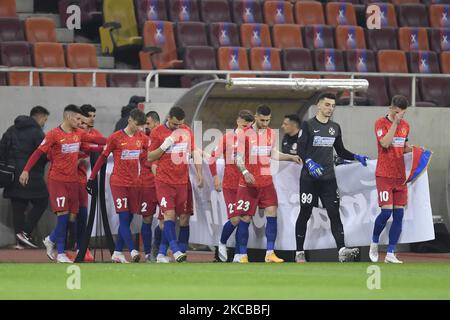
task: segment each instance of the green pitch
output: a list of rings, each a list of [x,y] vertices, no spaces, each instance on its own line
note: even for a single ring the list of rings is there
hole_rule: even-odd
[[[378,264],[380,272],[380,282],[368,277],[374,276],[373,271],[368,273],[369,263],[309,263],[302,265],[292,263],[274,264],[253,263],[246,265],[215,263],[192,263],[163,265],[159,264],[136,264],[122,265],[106,264],[80,264],[80,289],[68,290],[67,283],[76,284],[67,272],[68,265],[54,264],[0,264],[0,299],[193,299],[421,299],[450,299],[450,263],[407,263],[403,265],[392,265]],[[372,286],[380,285],[381,289],[369,290],[367,286],[368,279]]]

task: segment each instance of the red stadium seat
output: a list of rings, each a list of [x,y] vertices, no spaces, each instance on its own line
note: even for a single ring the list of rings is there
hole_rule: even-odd
[[[274,46],[281,49],[288,48],[303,48],[302,34],[301,33],[300,26],[293,24],[279,24],[273,26],[273,36]]]
[[[57,42],[56,35],[56,29],[55,24],[53,20],[49,18],[27,18],[25,21],[25,28],[26,40],[33,43],[40,42]]]
[[[16,0],[3,0],[1,1],[0,2],[0,17],[16,17]]]
[[[334,28],[330,26],[324,25],[315,25],[313,26],[307,26],[303,27],[303,32],[305,39],[304,46],[309,49],[335,48],[334,41]]]
[[[23,41],[19,41],[15,42],[0,42],[0,60],[3,65],[10,67],[32,67],[32,53],[31,55],[32,48],[30,43]],[[7,75],[7,81],[10,86],[29,86],[29,73],[23,72],[9,72]],[[36,71],[33,75],[33,86],[39,86],[40,82],[39,79],[39,75]]]
[[[268,25],[264,24],[242,24],[240,30],[241,40],[242,46],[247,48],[258,47],[272,47],[269,29]]]
[[[136,16],[139,30],[142,30],[146,20],[153,21],[161,21],[168,20],[166,5],[166,0],[135,0],[135,4]]]
[[[252,70],[265,71],[281,71],[280,49],[274,48],[252,48],[250,51],[250,65]]]
[[[335,2],[328,2],[326,8],[327,24],[332,26],[343,25],[356,25],[356,14],[354,9],[353,4],[344,2],[345,3]]]
[[[443,28],[439,29],[433,29],[429,30],[431,49],[432,50],[439,53],[439,52],[444,51],[450,51],[450,28]]]
[[[358,26],[338,26],[336,29],[336,45],[337,49],[345,50],[352,49],[365,49],[366,47],[364,32],[363,28]]]
[[[434,4],[429,7],[429,16],[430,24],[432,28],[450,28],[450,5],[438,4]]]
[[[325,19],[322,5],[320,2],[312,1],[297,1],[295,4],[295,16],[297,24],[304,26],[311,25],[325,25]]]
[[[239,34],[239,29],[236,23],[224,23],[214,23],[210,24],[209,29],[209,37],[210,43],[214,48],[223,47],[240,47]]]
[[[0,42],[9,41],[24,41],[24,34],[21,23],[19,19],[15,17],[1,17],[0,20]]]
[[[399,29],[399,46],[400,50],[408,51],[417,50],[427,50],[429,49],[427,29],[423,28],[415,28],[403,27]]]
[[[93,44],[77,43],[72,43],[67,46],[66,50],[67,52],[67,66],[72,69],[97,69],[98,65],[95,46]],[[92,86],[92,74],[83,73],[75,74],[75,85],[78,87]],[[96,74],[96,87],[106,87],[106,74]]]
[[[231,17],[229,5],[227,0],[200,0],[200,10],[202,21],[206,23],[223,22],[231,22]]]
[[[201,22],[190,21],[186,22],[179,22],[176,26],[176,33],[177,45],[180,49],[188,46],[203,46],[208,45],[207,37],[206,32],[206,25]]]
[[[34,56],[35,66],[38,68],[65,68],[66,66],[62,44],[56,43],[49,43],[39,42],[34,44]],[[45,72],[41,74],[42,85],[45,86],[71,87],[74,85],[73,80],[73,75],[69,73],[45,73]]]
[[[236,24],[251,23],[263,23],[263,18],[261,6],[259,0],[233,0],[232,3],[232,8],[233,20]]]
[[[198,0],[169,0],[169,16],[170,20],[174,22],[183,21],[200,21],[200,17],[198,5]]]
[[[293,12],[293,8],[291,3],[286,1],[265,1],[263,7],[264,5],[264,15],[265,23],[270,25],[281,24],[294,24]]]

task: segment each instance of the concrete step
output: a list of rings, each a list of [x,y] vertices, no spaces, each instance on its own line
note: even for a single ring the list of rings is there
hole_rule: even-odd
[[[74,41],[74,30],[65,29],[61,28],[57,28],[56,31],[56,33],[57,41],[61,43],[73,43]]]
[[[52,19],[55,23],[56,28],[61,28],[61,24],[59,15],[58,14],[40,13],[18,13],[18,16],[20,20],[24,20],[28,18],[29,17],[44,17]]]
[[[16,12],[19,13],[33,13],[34,11],[34,1],[32,0],[16,0]]]
[[[99,68],[104,69],[114,69],[115,67],[115,61],[114,57],[98,56],[97,55],[98,66]]]

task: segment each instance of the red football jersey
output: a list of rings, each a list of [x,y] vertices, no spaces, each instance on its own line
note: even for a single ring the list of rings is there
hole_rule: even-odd
[[[151,173],[151,168],[152,162],[148,161],[147,158],[147,152],[151,144],[151,140],[149,136],[148,136],[144,133],[142,133],[143,143],[143,151],[141,154],[140,161],[141,165],[140,178],[141,186],[150,187],[154,187],[154,176],[152,172]]]
[[[376,176],[381,177],[398,178],[405,179],[405,174],[404,151],[410,128],[408,123],[402,119],[398,125],[391,145],[389,148],[383,148],[380,143],[380,141],[387,133],[392,124],[392,123],[386,116],[378,119],[375,123],[375,132],[378,143],[377,142],[378,150],[378,158],[376,170]]]
[[[139,177],[140,173],[140,158],[144,145],[144,141],[141,132],[138,132],[132,136],[127,135],[123,129],[115,132],[108,138],[106,146],[102,154],[107,157],[112,151],[114,160],[114,165],[110,180],[110,184],[114,186],[129,187],[136,187],[140,185]]]
[[[164,153],[158,161],[158,167],[156,172],[155,181],[162,182],[168,184],[187,184],[189,175],[188,164],[188,160],[191,153],[195,148],[194,136],[191,129],[186,125],[181,125],[178,129],[173,131],[168,128],[165,123],[151,130],[151,142],[150,151],[157,150],[167,137],[172,135],[176,142]]]
[[[65,182],[78,182],[79,180],[77,169],[78,167],[78,160],[81,141],[81,137],[77,131],[65,132],[61,127],[57,127],[48,132],[38,149],[47,154],[51,162],[48,177],[53,180]]]
[[[218,145],[211,155],[211,162],[214,162],[223,155],[225,162],[225,166],[222,187],[228,189],[237,189],[239,184],[241,173],[235,163],[235,159],[237,151],[237,136],[234,129],[233,131],[228,131],[219,141]]]
[[[276,146],[276,140],[277,138],[274,131],[269,128],[265,130],[258,130],[257,133],[253,127],[247,127],[243,133],[238,133],[238,150],[241,154],[243,149],[245,152],[245,165],[247,169],[254,177],[256,181],[254,185],[249,185],[247,186],[260,187],[264,187],[273,183],[270,171],[270,162],[272,149]],[[246,184],[243,174],[241,174],[239,184],[245,186]]]
[[[81,145],[79,155],[78,169],[79,183],[83,183],[83,184],[87,182],[87,171],[89,167],[89,156],[90,152],[86,151],[87,148],[92,145],[96,145],[97,144],[88,143],[84,143],[84,141]],[[83,131],[85,130],[79,129],[77,131],[81,137],[85,135],[86,134],[90,136],[99,137],[103,137],[103,136],[99,131],[94,128],[93,128],[88,132]]]

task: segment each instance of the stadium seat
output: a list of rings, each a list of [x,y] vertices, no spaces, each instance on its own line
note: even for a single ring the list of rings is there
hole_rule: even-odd
[[[444,51],[450,51],[450,28],[442,29],[444,28],[440,29],[430,29],[429,31],[429,35],[431,47],[431,51],[432,50],[439,53],[439,52]]]
[[[425,5],[419,4],[406,4],[397,7],[397,11],[399,20],[399,27],[429,27],[428,18],[428,14]]]
[[[3,0],[1,1],[0,2],[0,17],[16,17],[16,0]]]
[[[413,4],[420,4],[421,2],[421,0],[392,0],[393,4],[396,5]]]
[[[407,61],[406,56],[404,51],[398,50],[380,50],[377,57],[378,67],[379,72],[390,73],[408,73]],[[389,93],[391,98],[395,95],[400,94],[406,96],[410,101],[411,95],[411,78],[389,77],[388,80]],[[416,90],[416,101],[420,101],[418,92],[420,91]]]
[[[231,18],[229,5],[227,0],[200,0],[200,12],[202,21],[206,23],[223,22],[231,22]]]
[[[216,70],[217,68],[216,57],[215,53],[214,48],[207,46],[193,46],[185,48],[184,54],[184,69],[201,70]],[[199,76],[182,76],[180,80],[181,80],[181,86],[185,88],[193,86],[193,85],[203,81],[211,80],[213,77],[206,75]]]
[[[409,68],[410,73],[440,73],[439,62],[438,56],[435,52],[431,51],[413,51],[407,53],[408,62]]]
[[[98,38],[98,28],[102,25],[103,21],[103,13],[99,10],[100,6],[97,6],[97,0],[59,0],[58,3],[58,7],[61,25],[65,26],[70,15],[67,11],[67,8],[71,5],[75,4],[79,6],[81,14],[81,22],[82,28],[78,31],[82,33],[82,34],[94,39]]]
[[[356,25],[356,17],[355,10],[352,4],[344,2],[343,3],[337,2],[328,2],[326,6],[326,10],[327,24],[332,26],[343,25]]]
[[[450,26],[450,5],[438,4],[434,4],[429,7],[429,16],[430,24],[432,28],[449,28]]]
[[[369,80],[369,87],[366,93],[357,93],[355,101],[358,104],[364,102],[359,99],[364,99],[368,105],[375,106],[385,106],[389,105],[389,98],[384,77],[377,77],[363,76],[354,78],[361,78]],[[370,50],[360,49],[348,50],[344,52],[345,62],[348,72],[377,72],[376,59],[374,52]]]
[[[446,51],[448,52],[441,52],[440,56],[440,60],[441,68],[442,73],[446,74],[450,74],[450,51]]]
[[[240,45],[239,34],[239,30],[237,24],[233,23],[214,23],[209,25],[209,39],[210,43],[214,48],[223,47],[239,47]]]
[[[270,35],[269,28],[267,24],[260,24],[254,23],[256,24],[242,24],[240,28],[241,42],[243,47],[249,48],[256,47],[272,47]]]
[[[313,65],[312,61],[311,52],[309,49],[299,48],[287,48],[282,51],[282,60],[283,70],[288,71],[315,71]],[[307,78],[320,79],[320,75],[294,75],[294,77]]]
[[[236,24],[251,23],[263,23],[263,18],[261,6],[259,0],[232,0],[232,10],[233,20]]]
[[[382,50],[398,50],[398,42],[394,40],[397,39],[397,29],[390,27],[386,27],[381,29],[366,29],[367,35],[367,42],[368,48],[375,51]]]
[[[307,49],[335,48],[334,41],[334,28],[330,26],[324,25],[317,25],[313,26],[307,26],[303,27],[303,33],[305,38],[304,45]]]
[[[170,20],[174,22],[185,21],[200,21],[199,9],[197,0],[169,0],[169,16]]]
[[[341,50],[331,49],[316,49],[313,54],[314,58],[315,69],[318,71],[342,72],[345,72],[345,68],[344,64],[343,53]]]
[[[108,87],[128,87],[133,88],[138,87],[139,78],[138,75],[134,74],[108,74],[107,79],[108,83]]]
[[[325,25],[325,20],[322,3],[314,1],[297,1],[295,4],[295,17],[296,23],[303,26],[314,25]]]
[[[250,51],[250,66],[252,70],[265,71],[281,71],[280,49],[276,48],[252,48]]]
[[[30,43],[23,41],[19,41],[15,42],[0,42],[0,59],[2,64],[9,67],[32,67],[32,54],[31,52],[32,48]],[[29,73],[23,72],[9,72],[7,75],[7,81],[10,86],[29,86]],[[38,86],[40,82],[38,73],[33,73],[33,86]]]
[[[51,43],[39,42],[34,44],[34,63],[37,68],[65,68],[66,66],[63,47],[61,43]],[[70,87],[74,85],[73,80],[73,75],[69,73],[47,73],[43,72],[45,73],[41,73],[41,83],[43,86],[47,86]]]
[[[163,21],[168,20],[166,5],[166,0],[135,0],[135,5],[138,28],[140,31],[143,28],[145,21],[149,20],[150,21]]]
[[[399,49],[404,51],[421,50],[428,50],[429,48],[427,30],[424,28],[420,28],[400,27],[399,30]]]
[[[381,13],[381,26],[382,28],[387,27],[396,27],[398,26],[397,22],[396,13],[395,7],[390,3],[381,3],[376,2],[372,3],[375,4],[379,6]]]
[[[144,25],[143,35],[144,39],[144,50],[140,52],[139,57],[140,57],[141,69],[165,69],[182,68],[182,60],[177,60],[177,49],[175,43],[173,28],[173,24],[171,22],[153,21],[146,21]]]
[[[301,31],[299,25],[291,24],[277,24],[279,25],[274,25],[272,31],[274,46],[275,47],[283,49],[286,48],[303,48],[303,44]]]
[[[113,54],[117,58],[132,63],[136,59],[135,55],[142,46],[143,39],[139,35],[135,17],[133,0],[123,0],[119,1],[113,0],[103,0],[103,6],[104,24],[99,29],[102,51],[103,55],[109,55]]]
[[[179,22],[176,26],[176,34],[177,44],[178,48],[183,48],[189,46],[204,46],[208,45],[208,42],[206,32],[206,25],[201,22],[190,21],[186,22]]]
[[[287,1],[283,1],[279,0],[280,1],[265,1],[263,5],[264,17],[265,23],[270,25],[281,24],[294,24],[293,11],[293,7],[291,3]]]
[[[247,49],[242,47],[220,47],[217,54],[218,58],[218,68],[221,70],[249,70],[249,66],[247,54]],[[245,77],[249,77],[246,74]]]
[[[366,47],[364,32],[363,28],[358,26],[337,26],[335,31],[336,33],[336,48],[341,50],[358,49],[365,49]]]
[[[68,68],[75,69],[81,69],[86,68],[93,69],[97,69],[98,65],[95,46],[93,44],[81,43],[72,43],[67,45],[66,49],[67,57],[67,64]],[[80,87],[92,86],[92,74],[83,73],[79,73],[74,75],[75,79],[75,86]],[[96,74],[96,87],[106,87],[106,74]]]
[[[41,42],[57,42],[56,35],[56,31],[55,24],[53,20],[49,18],[39,17],[41,18],[27,18],[25,21],[25,30],[26,40],[32,43]]]
[[[0,20],[0,42],[7,41],[24,41],[24,35],[21,23],[19,19],[15,17],[1,17]]]

